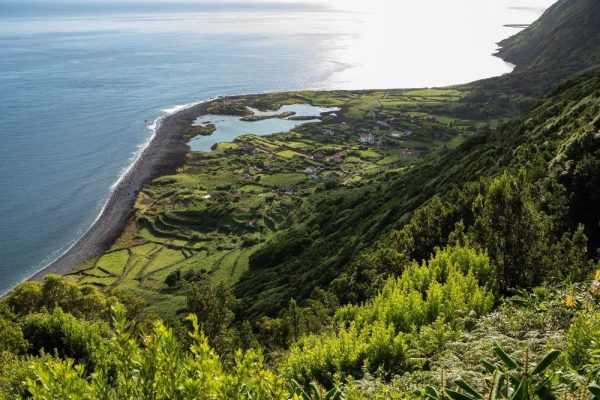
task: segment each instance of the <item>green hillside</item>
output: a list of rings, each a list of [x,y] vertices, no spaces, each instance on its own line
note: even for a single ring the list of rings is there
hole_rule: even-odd
[[[480,81],[470,85],[473,89],[473,95],[468,99],[471,106],[477,105],[480,112],[494,113],[500,110],[511,112],[523,112],[536,104],[559,84],[579,73],[589,70],[597,70],[600,63],[600,39],[597,27],[600,23],[600,6],[596,0],[559,0],[552,6],[535,22],[519,33],[500,42],[498,56],[516,65],[513,72],[500,77]]]
[[[498,43],[501,48],[498,55],[507,61],[516,64],[516,72],[531,70],[543,71],[547,70],[552,71],[556,74],[564,74],[594,66],[600,62],[600,57],[597,51],[597,47],[600,40],[600,34],[596,28],[600,23],[600,4],[594,0],[572,0],[558,2],[548,9],[542,17],[520,33]]]
[[[472,138],[448,155],[429,159],[403,173],[387,174],[356,190],[327,193],[307,199],[309,204],[300,208],[307,213],[298,213],[293,228],[277,236],[251,257],[250,270],[238,285],[238,293],[249,305],[250,312],[271,312],[291,297],[300,298],[309,296],[314,287],[326,285],[351,265],[351,261],[381,234],[410,221],[410,213],[437,193],[449,198],[449,204],[440,205],[445,218],[451,218],[442,231],[447,235],[457,221],[470,214],[471,204],[459,204],[455,197],[464,197],[459,188],[470,182],[479,182],[480,178],[497,176],[505,171],[516,173],[522,168],[532,182],[562,185],[554,191],[565,191],[562,206],[569,210],[562,222],[571,229],[583,222],[594,247],[598,244],[598,219],[597,209],[598,193],[595,188],[598,177],[597,162],[597,134],[600,112],[598,74],[581,78],[558,90],[556,94],[517,123],[508,124],[497,134],[484,134]],[[302,251],[289,259],[273,265],[261,262],[260,253],[286,252],[281,247],[295,244],[294,238],[301,234],[316,239],[306,243]],[[591,162],[589,171],[577,171],[586,174],[585,178],[573,176],[581,160],[563,160],[570,147],[585,141],[585,163]],[[408,258],[426,259],[436,246],[442,244],[440,237],[428,241],[429,247],[420,250]],[[429,227],[419,220],[411,236]],[[569,169],[559,171],[559,165],[568,165]]]
[[[281,93],[223,98],[210,103],[211,112],[254,118],[248,108],[275,109],[286,103],[340,107],[339,111],[322,116],[322,122],[267,136],[243,135],[231,143],[218,143],[212,152],[191,152],[176,174],[157,178],[138,194],[133,218],[108,253],[81,264],[71,275],[21,284],[0,301],[0,399],[388,399],[459,400],[600,399],[600,57],[599,0],[561,0],[526,30],[502,42],[501,56],[518,65],[512,74],[450,88]]]

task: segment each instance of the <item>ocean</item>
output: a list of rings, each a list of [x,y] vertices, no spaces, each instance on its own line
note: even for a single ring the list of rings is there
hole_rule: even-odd
[[[0,1],[0,294],[33,274],[64,251],[92,224],[107,198],[112,187],[153,132],[149,128],[155,119],[175,106],[222,95],[305,89],[344,89],[426,87],[462,83],[509,72],[513,67],[492,56],[497,42],[519,30],[503,25],[531,23],[554,1],[550,0],[439,0],[384,1],[254,2],[95,2],[9,1]]]

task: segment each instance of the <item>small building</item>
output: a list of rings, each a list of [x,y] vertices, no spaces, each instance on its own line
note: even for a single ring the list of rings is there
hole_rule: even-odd
[[[334,136],[335,134],[335,132],[333,130],[329,129],[321,129],[321,133],[325,136]]]
[[[372,144],[375,143],[375,137],[373,134],[369,133],[361,133],[359,136],[359,141],[362,143]]]
[[[325,157],[323,153],[316,153],[312,155],[312,159],[316,161],[323,161]]]
[[[312,166],[308,166],[304,171],[305,174],[309,175],[313,175],[317,173],[317,168],[316,168]]]

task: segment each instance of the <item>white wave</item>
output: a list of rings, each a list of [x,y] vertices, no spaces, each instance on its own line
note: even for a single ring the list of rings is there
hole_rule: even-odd
[[[154,138],[161,123],[164,118],[171,115],[194,106],[203,102],[194,102],[185,104],[173,106],[172,108],[161,109],[165,114],[154,119],[153,123],[147,126],[151,133],[151,134],[144,142],[137,146],[136,150],[132,155],[129,160],[128,166],[122,169],[118,179],[110,186],[111,194],[120,183],[128,174],[131,170],[134,167],[144,151]],[[102,210],[101,215],[104,210]]]
[[[166,115],[170,115],[180,111],[198,104],[198,102],[194,103],[190,103],[179,105],[174,106],[170,108],[162,109],[160,110],[166,113]]]

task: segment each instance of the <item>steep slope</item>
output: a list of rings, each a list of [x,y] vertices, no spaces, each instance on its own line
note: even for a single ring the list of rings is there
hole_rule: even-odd
[[[524,168],[534,180],[552,179],[562,186],[566,194],[568,214],[566,225],[570,228],[581,222],[585,224],[593,247],[600,241],[597,206],[600,196],[597,189],[600,177],[600,73],[588,73],[557,89],[550,98],[519,121],[509,125],[497,134],[482,134],[466,143],[450,154],[437,158],[433,158],[410,170],[396,175],[387,174],[359,189],[318,194],[307,199],[298,207],[295,228],[281,233],[251,257],[251,269],[237,286],[238,294],[243,300],[247,315],[273,314],[291,298],[302,299],[308,297],[315,287],[325,287],[349,267],[356,255],[383,234],[406,223],[411,213],[435,194],[446,194],[454,187],[478,180],[483,176],[494,176],[508,169],[515,171]],[[284,254],[277,262],[265,262],[264,254]],[[451,215],[447,224],[452,229],[455,222],[465,217],[458,209],[454,222]],[[429,254],[425,251],[420,257],[426,258]]]
[[[600,2],[596,0],[559,0],[542,15],[539,19],[526,29],[499,43],[500,49],[496,55],[516,65],[514,72],[498,77],[475,82],[466,86],[472,89],[472,95],[467,99],[465,108],[493,115],[503,112],[519,114],[531,108],[561,83],[578,73],[588,70],[597,69],[600,62]]]
[[[600,45],[600,2],[596,0],[561,0],[548,9],[542,17],[520,33],[500,42],[501,48],[497,55],[516,65],[516,72],[531,70],[537,70],[541,71],[550,70],[557,74],[562,74],[596,65],[600,62],[600,53],[598,49]]]

